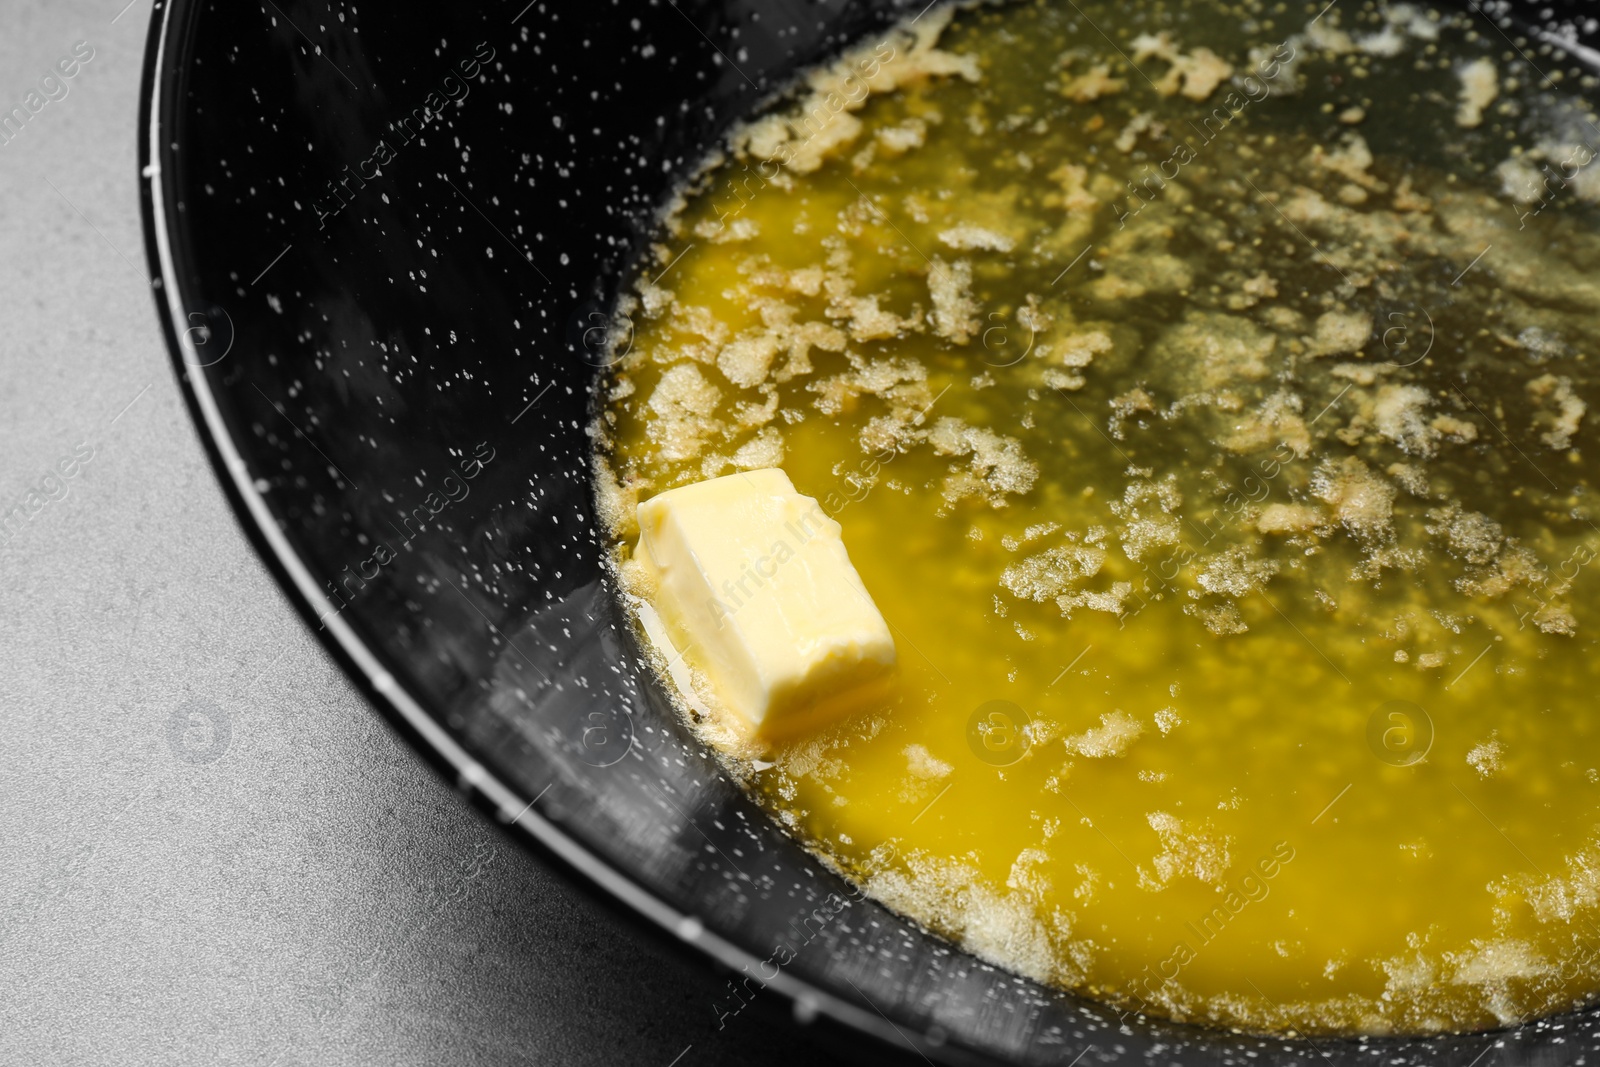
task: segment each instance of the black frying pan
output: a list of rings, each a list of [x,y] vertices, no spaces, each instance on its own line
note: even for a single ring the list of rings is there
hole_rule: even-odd
[[[301,612],[381,712],[470,798],[528,845],[646,924],[732,972],[766,1004],[792,1002],[794,1019],[877,1061],[896,1048],[914,1062],[1062,1064],[1103,1061],[1481,1065],[1563,1063],[1600,1055],[1600,1012],[1588,1011],[1499,1033],[1426,1039],[1288,1040],[1238,1036],[1117,1014],[986,965],[853,892],[771,824],[683,729],[651,675],[603,578],[585,431],[611,297],[659,201],[733,121],[769,99],[796,70],[923,3],[757,0],[556,5],[474,0],[425,7],[291,0],[225,6],[204,0],[165,0],[157,5],[147,54],[141,134],[145,224],[159,310],[192,413],[241,522]],[[1585,53],[1553,54],[1534,36],[1590,16],[1586,0],[1489,5],[1482,32],[1507,33],[1545,68],[1575,69]],[[781,967],[772,958],[780,939],[801,949]]]

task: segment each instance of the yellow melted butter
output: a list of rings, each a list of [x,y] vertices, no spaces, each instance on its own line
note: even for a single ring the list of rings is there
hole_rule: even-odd
[[[881,900],[1002,966],[1136,1010],[1263,1031],[1422,1032],[1501,1025],[1585,1002],[1600,984],[1600,748],[1588,702],[1597,687],[1592,563],[1600,551],[1587,466],[1592,351],[1600,338],[1600,245],[1582,176],[1543,201],[1528,169],[1575,158],[1558,106],[1540,138],[1514,133],[1533,104],[1520,72],[1448,14],[1354,6],[1307,27],[1318,6],[1141,2],[1021,5],[928,15],[909,33],[885,33],[813,79],[799,106],[748,129],[671,216],[630,301],[599,429],[619,556],[626,574],[633,500],[707,477],[776,464],[841,523],[851,557],[897,638],[902,693],[892,706],[775,753],[748,781],[774,817]],[[1486,70],[1460,71],[1481,54],[1493,61],[1495,100],[1483,105]],[[727,591],[733,611],[758,585]]]

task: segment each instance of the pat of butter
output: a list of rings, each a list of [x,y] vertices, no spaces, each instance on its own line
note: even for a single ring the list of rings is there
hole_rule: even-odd
[[[640,540],[636,557],[653,579],[653,603],[679,652],[709,680],[738,733],[770,741],[791,737],[884,698],[896,654],[890,630],[846,554],[839,524],[825,514],[816,500],[799,494],[782,469],[768,468],[725,476],[661,493],[637,506]]]

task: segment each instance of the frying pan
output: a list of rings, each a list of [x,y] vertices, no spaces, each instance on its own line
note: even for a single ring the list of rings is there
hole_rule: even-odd
[[[1600,1014],[1593,1009],[1485,1035],[1321,1040],[1250,1037],[1133,1016],[1034,983],[985,964],[858,894],[777,829],[681,725],[640,651],[603,571],[586,430],[613,296],[666,193],[735,120],[768,103],[796,71],[925,4],[836,0],[694,0],[574,5],[478,0],[426,6],[310,0],[161,0],[152,19],[144,78],[140,136],[144,223],[158,311],[191,414],[242,525],[304,618],[391,725],[507,833],[640,923],[731,975],[719,1017],[758,1002],[850,1053],[954,1064],[1239,1063],[1570,1064],[1600,1053]],[[1582,0],[1471,6],[1483,29],[1547,71],[1595,61],[1596,28]]]

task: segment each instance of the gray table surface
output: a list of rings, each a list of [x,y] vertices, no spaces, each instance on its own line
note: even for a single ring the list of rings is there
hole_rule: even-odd
[[[78,40],[93,46],[93,60],[0,151],[0,505],[37,511],[0,535],[0,1064],[605,1063],[697,1065],[807,1062],[809,1047],[749,1012],[719,1030],[714,1009],[723,981],[647,941],[511,845],[439,780],[373,713],[299,621],[236,525],[189,420],[168,362],[146,276],[136,173],[138,93],[149,0],[0,0],[0,113],[16,105]],[[64,482],[49,477],[60,461],[89,445],[94,456]],[[193,705],[213,708],[213,724],[188,715]]]

